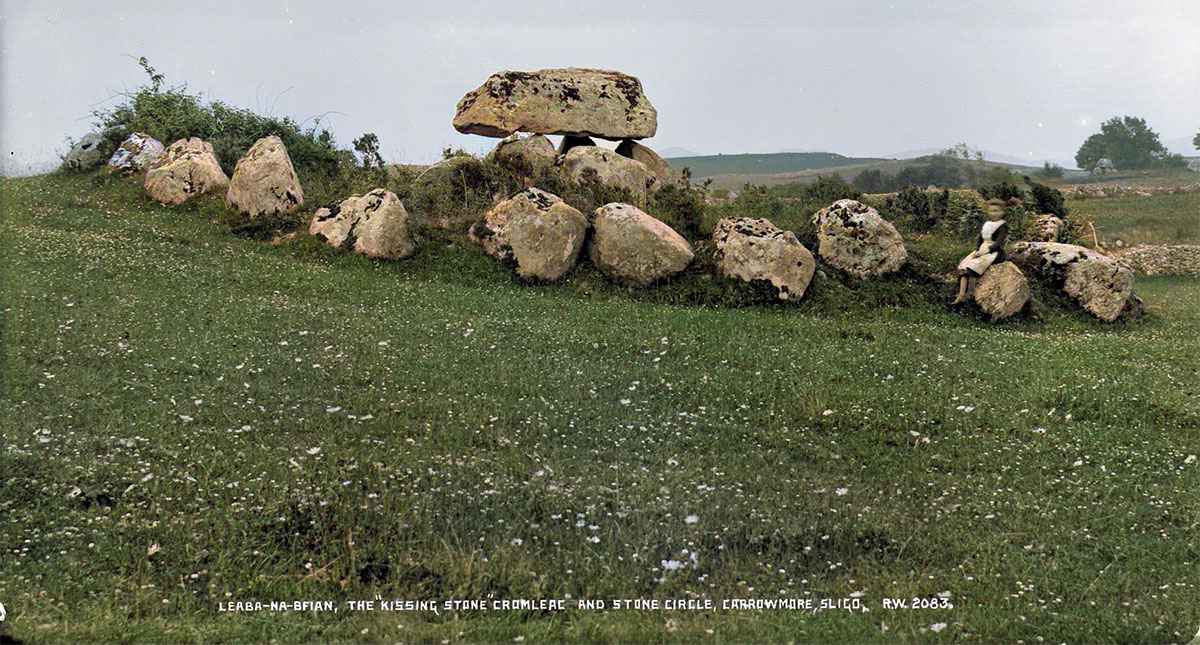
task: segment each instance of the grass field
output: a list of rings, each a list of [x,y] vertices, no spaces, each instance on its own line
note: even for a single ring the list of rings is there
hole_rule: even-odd
[[[1065,204],[1069,210],[1083,214],[1092,220],[1101,242],[1110,247],[1119,239],[1127,245],[1142,244],[1200,244],[1200,192],[1176,194],[1156,194],[1151,196],[1131,195],[1121,197],[1098,199],[1068,199]]]
[[[610,642],[1181,642],[1200,624],[1197,596],[1197,282],[1182,278],[1138,279],[1150,317],[1106,326],[1073,311],[992,326],[920,298],[900,307],[823,307],[820,294],[797,307],[701,308],[629,299],[621,289],[519,285],[472,247],[426,248],[406,262],[391,264],[320,251],[300,242],[271,245],[230,236],[203,206],[159,207],[128,180],[46,176],[2,181],[3,346],[0,600],[8,610],[2,632],[26,642],[245,641]],[[870,610],[354,612],[342,601],[375,599],[571,598],[850,599]],[[220,602],[337,600],[339,612],[218,612]],[[940,608],[884,609],[883,598],[921,599]]]

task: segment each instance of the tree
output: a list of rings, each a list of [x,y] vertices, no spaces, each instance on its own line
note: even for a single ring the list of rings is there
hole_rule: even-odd
[[[1193,144],[1196,149],[1200,150],[1200,132],[1198,132],[1193,139]]]
[[[353,148],[359,153],[361,159],[362,167],[368,169],[374,165],[380,168],[384,167],[384,161],[379,152],[379,143],[377,135],[373,133],[367,133],[352,141]]]
[[[1159,135],[1148,127],[1144,119],[1127,116],[1108,119],[1101,126],[1101,131],[1088,137],[1077,152],[1075,158],[1078,167],[1082,169],[1092,169],[1101,158],[1109,158],[1118,170],[1152,168],[1167,164],[1170,155],[1159,139]]]

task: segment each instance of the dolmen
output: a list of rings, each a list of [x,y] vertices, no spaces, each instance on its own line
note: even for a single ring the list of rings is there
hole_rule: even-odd
[[[563,135],[562,143],[554,153],[568,176],[580,182],[587,167],[597,172],[600,183],[630,190],[639,198],[650,187],[659,187],[677,181],[678,176],[663,159],[638,141],[653,136],[657,129],[657,112],[646,96],[640,81],[635,77],[616,71],[585,68],[556,68],[533,71],[503,71],[492,75],[479,87],[469,92],[459,101],[452,124],[459,132],[506,139],[491,154],[501,157],[509,146],[537,159],[550,158],[553,149],[544,137],[524,141],[519,135]],[[592,137],[621,142],[615,152],[596,147]],[[632,161],[640,170],[630,170]]]

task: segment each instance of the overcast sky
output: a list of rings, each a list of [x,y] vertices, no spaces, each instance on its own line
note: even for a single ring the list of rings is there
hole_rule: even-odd
[[[1094,0],[863,2],[739,2],[710,7],[707,2],[346,2],[295,0],[177,2],[0,1],[0,139],[9,171],[52,163],[65,148],[65,138],[90,131],[92,106],[112,106],[114,93],[137,88],[146,78],[134,59],[145,55],[170,84],[185,83],[211,98],[265,112],[307,119],[321,114],[344,145],[363,132],[376,132],[388,161],[419,163],[434,161],[446,145],[486,151],[495,141],[456,133],[450,125],[457,100],[495,71],[587,66],[616,69],[639,77],[659,116],[658,135],[645,143],[658,150],[679,146],[704,154],[818,149],[858,156],[876,156],[967,142],[982,149],[1030,158],[1067,161],[1102,119],[1124,114],[1142,116],[1167,141],[1193,136],[1200,127],[1200,1],[1130,2]]]

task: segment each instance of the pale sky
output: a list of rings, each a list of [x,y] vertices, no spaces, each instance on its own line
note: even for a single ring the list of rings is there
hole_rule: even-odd
[[[919,2],[657,2],[345,2],[290,0],[178,2],[0,1],[0,135],[6,171],[53,165],[69,137],[90,131],[92,106],[112,105],[114,93],[138,87],[146,78],[134,59],[144,54],[172,85],[184,83],[216,100],[302,120],[323,114],[343,145],[364,132],[376,132],[389,162],[428,163],[447,145],[482,152],[496,143],[488,138],[457,134],[450,125],[458,99],[495,71],[580,66],[616,69],[639,77],[659,116],[658,136],[643,142],[655,149],[682,147],[704,154],[818,149],[856,156],[881,156],[909,150],[946,147],[962,140],[978,148],[1031,159],[1069,162],[1082,141],[1106,118],[1126,114],[1144,117],[1165,142],[1193,136],[1200,127],[1200,1],[1120,2],[1101,0],[926,0]]]

